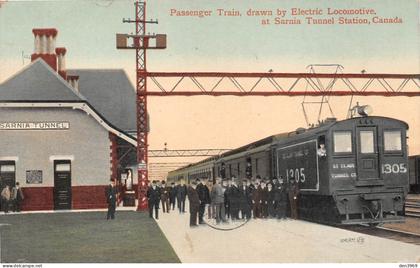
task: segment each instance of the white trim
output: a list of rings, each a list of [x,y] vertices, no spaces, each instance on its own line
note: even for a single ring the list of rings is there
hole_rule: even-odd
[[[315,142],[316,146],[317,149],[318,147],[318,143],[317,139],[312,139],[314,140],[311,140],[295,144],[279,148],[276,149],[276,165],[277,165],[279,160],[278,157],[278,151],[286,148],[293,147],[303,144],[311,142]],[[315,154],[316,160],[317,179],[316,188],[314,189],[305,189],[303,188],[299,190],[303,191],[319,191],[319,184],[320,186],[319,179],[319,169],[318,156],[319,155]],[[277,177],[279,178],[280,176],[279,172],[279,168],[277,168]]]
[[[83,111],[87,114],[91,116],[108,131],[125,140],[131,144],[137,147],[137,141],[130,135],[128,135],[117,130],[103,120],[94,110],[90,108],[90,106],[83,102],[67,103],[45,103],[23,102],[16,103],[12,102],[10,103],[0,103],[0,108],[23,108],[27,107],[52,108],[69,108],[78,109]]]
[[[0,161],[13,161],[17,162],[19,159],[19,157],[17,156],[7,156],[3,157],[0,157]]]
[[[52,155],[49,157],[49,161],[52,162],[56,160],[67,160],[74,161],[75,158],[74,155]]]

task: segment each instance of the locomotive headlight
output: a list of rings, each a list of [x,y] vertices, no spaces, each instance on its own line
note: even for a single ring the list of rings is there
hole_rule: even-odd
[[[361,116],[368,116],[372,114],[373,110],[371,106],[369,105],[364,105],[362,106],[357,106],[357,113]]]

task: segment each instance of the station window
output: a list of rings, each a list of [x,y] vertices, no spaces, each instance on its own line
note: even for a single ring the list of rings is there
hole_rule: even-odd
[[[373,153],[375,152],[374,145],[374,132],[370,130],[362,130],[364,131],[360,131],[360,147],[361,153]]]
[[[400,151],[402,150],[401,131],[397,130],[394,130],[390,131],[384,131],[384,147],[385,151]]]
[[[334,132],[333,136],[334,140],[334,152],[337,153],[351,153],[352,151],[352,136],[351,131],[336,131],[338,132]]]

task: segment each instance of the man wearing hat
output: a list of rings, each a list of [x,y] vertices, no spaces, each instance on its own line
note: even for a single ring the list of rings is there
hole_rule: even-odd
[[[235,181],[233,177],[232,180],[232,184],[230,190],[230,211],[232,220],[238,220],[239,218],[239,212],[241,205],[241,195],[238,185],[237,187],[236,179]]]
[[[287,198],[288,193],[282,177],[281,176],[278,180],[277,187],[273,190],[275,190],[274,195],[274,199],[275,213],[277,217],[277,219],[286,219],[286,210],[287,202],[288,196]]]
[[[193,227],[198,226],[197,221],[200,204],[200,201],[198,193],[196,189],[198,184],[194,181],[193,181],[187,190],[190,209],[190,227]]]
[[[205,208],[207,204],[210,204],[210,193],[208,188],[206,184],[207,184],[207,178],[202,177],[204,178],[198,179],[196,181],[197,185],[196,189],[198,194],[200,203],[199,206],[199,224],[203,224],[205,223],[203,219],[204,214],[205,212]]]
[[[158,219],[158,214],[160,198],[161,195],[159,187],[158,188],[157,183],[155,179],[154,181],[153,179],[152,184],[148,189],[147,193],[149,212],[149,217],[152,218],[153,218],[153,207],[155,210],[155,218]]]
[[[227,184],[225,188],[224,197],[225,211],[225,215],[226,219],[229,219],[231,216],[231,196],[232,180],[231,178],[227,178]]]
[[[288,191],[290,205],[291,217],[293,219],[298,219],[298,202],[299,190],[298,185],[293,177],[290,179],[290,183],[289,192]]]
[[[251,217],[252,197],[252,190],[250,186],[251,184],[248,179],[244,179],[239,189],[240,193],[241,202],[240,203],[240,208],[242,216],[242,219],[247,219],[248,221]]]
[[[170,207],[170,202],[169,197],[170,199],[169,193],[170,195],[170,190],[171,190],[169,186],[166,186],[166,183],[163,179],[161,182],[160,192],[161,190],[161,198],[163,213],[167,212],[168,213],[169,213]]]
[[[116,196],[117,190],[115,186],[115,180],[111,180],[109,185],[106,187],[105,192],[106,199],[108,204],[107,219],[107,220],[116,218],[115,217],[116,203]]]

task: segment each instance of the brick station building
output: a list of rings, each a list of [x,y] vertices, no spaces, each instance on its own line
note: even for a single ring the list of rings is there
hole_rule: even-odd
[[[66,48],[55,47],[57,29],[33,29],[35,48],[30,64],[2,83],[0,87],[0,182],[1,189],[6,185],[14,186],[17,181],[21,184],[25,197],[22,206],[23,210],[83,209],[94,208],[103,208],[107,206],[104,191],[110,179],[117,180],[123,193],[129,168],[135,166],[136,96],[135,91],[125,72],[118,69],[65,69]],[[132,181],[136,181],[136,172],[131,172]]]

